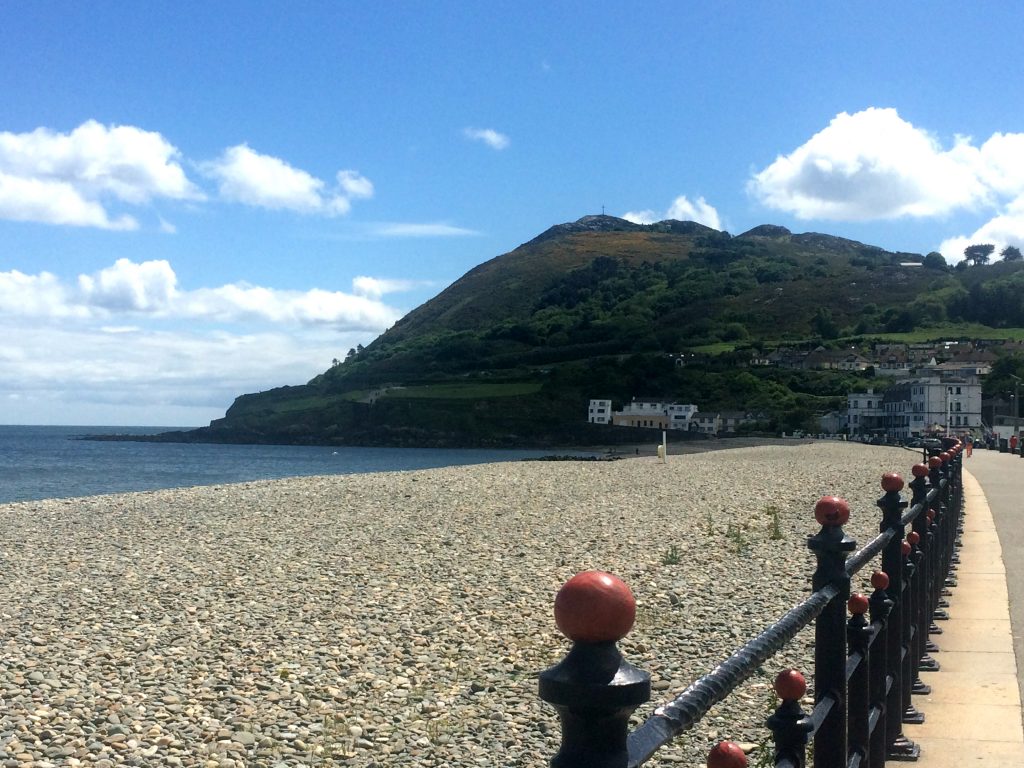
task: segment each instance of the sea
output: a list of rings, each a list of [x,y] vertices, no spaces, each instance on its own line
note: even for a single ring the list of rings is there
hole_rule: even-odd
[[[81,440],[81,436],[109,434],[152,434],[178,429],[174,427],[63,426],[0,426],[0,503],[221,484],[287,477],[410,470],[529,459],[550,455],[551,451],[480,449],[450,449],[188,444]]]

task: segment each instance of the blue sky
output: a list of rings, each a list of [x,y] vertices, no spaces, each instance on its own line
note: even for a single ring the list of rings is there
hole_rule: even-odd
[[[738,234],[763,222],[845,236],[894,250],[944,253],[952,263],[969,242],[1024,245],[1024,70],[1019,63],[1024,6],[1011,2],[889,4],[877,2],[710,3],[348,2],[82,3],[4,0],[0,13],[0,423],[200,425],[221,416],[237,394],[304,382],[483,261],[513,249],[550,226],[601,211],[635,220],[692,219]]]

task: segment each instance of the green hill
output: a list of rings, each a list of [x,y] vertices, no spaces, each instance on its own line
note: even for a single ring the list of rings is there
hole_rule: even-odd
[[[185,438],[217,441],[437,445],[534,445],[609,441],[609,430],[583,423],[589,397],[612,397],[620,402],[636,395],[667,397],[698,403],[702,409],[742,408],[766,412],[773,428],[807,427],[815,412],[837,406],[850,388],[864,385],[857,375],[743,367],[754,351],[782,345],[849,345],[887,334],[981,335],[991,328],[1024,326],[1024,268],[1019,262],[949,269],[940,256],[899,253],[820,233],[797,234],[767,224],[735,237],[692,222],[669,221],[642,226],[609,216],[590,216],[554,227],[516,249],[477,266],[437,296],[408,314],[371,344],[307,383],[239,397],[223,418]],[[615,437],[637,439],[626,430],[615,430]],[[720,354],[679,357],[710,349]]]

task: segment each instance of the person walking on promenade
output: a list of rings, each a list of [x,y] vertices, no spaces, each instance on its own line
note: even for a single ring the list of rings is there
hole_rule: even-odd
[[[1016,453],[1018,442],[1018,437],[1016,433],[1015,433],[1010,436],[1009,441],[1009,449],[1011,454]]]
[[[969,458],[971,457],[973,450],[973,440],[972,436],[968,435],[965,440],[966,448],[966,457]]]

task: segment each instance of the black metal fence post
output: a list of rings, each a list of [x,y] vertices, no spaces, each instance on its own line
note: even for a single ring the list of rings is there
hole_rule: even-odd
[[[856,655],[859,659],[848,681],[848,733],[850,752],[860,756],[861,765],[869,765],[870,744],[871,686],[871,675],[869,645],[872,638],[872,627],[866,622],[865,615],[869,608],[869,599],[861,594],[853,594],[846,605],[851,615],[847,625],[847,639],[851,655]]]
[[[614,575],[598,571],[585,571],[575,576],[563,585],[555,599],[555,616],[558,627],[573,643],[570,653],[559,663],[539,675],[539,696],[557,709],[562,724],[562,739],[559,751],[551,762],[552,768],[626,768],[628,761],[627,748],[628,720],[634,710],[650,698],[650,675],[625,661],[615,644],[631,630],[635,617],[635,601],[629,588]]]
[[[883,550],[882,569],[888,577],[887,595],[892,604],[885,632],[887,679],[886,683],[885,720],[887,759],[912,761],[919,759],[920,749],[918,745],[903,735],[902,726],[904,709],[903,696],[905,670],[904,657],[908,652],[904,643],[905,614],[908,613],[904,587],[904,555],[902,550],[904,533],[902,511],[908,504],[899,496],[903,486],[902,478],[883,480],[884,496],[876,502],[884,514],[880,527],[881,532],[892,531],[892,536]],[[907,678],[906,687],[909,695],[910,682]]]
[[[888,686],[892,683],[888,673],[889,667],[887,659],[887,633],[889,629],[889,617],[893,604],[886,591],[889,585],[889,577],[882,571],[875,571],[870,578],[874,590],[869,601],[872,627],[877,628],[877,634],[870,648],[870,712],[875,724],[871,731],[869,755],[869,765],[879,767],[884,766],[887,754],[887,745],[886,720],[887,716],[886,703]]]
[[[850,594],[850,578],[845,568],[846,554],[856,548],[856,542],[845,534],[842,527],[849,519],[849,507],[846,501],[833,495],[819,500],[815,506],[815,518],[822,526],[818,534],[809,538],[807,544],[817,557],[817,567],[812,580],[814,592],[830,585],[837,587],[837,594],[825,607],[815,622],[814,678],[816,703],[827,696],[833,699],[832,706],[814,736],[815,764],[821,768],[838,768],[846,765],[848,747],[846,713],[847,684],[846,673],[846,604]]]

